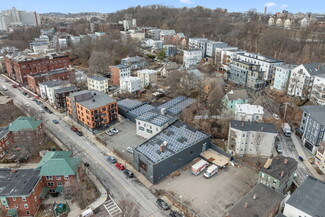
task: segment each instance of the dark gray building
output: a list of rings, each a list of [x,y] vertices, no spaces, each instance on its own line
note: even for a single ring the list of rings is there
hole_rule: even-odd
[[[286,202],[283,213],[284,215],[289,217],[293,216],[297,216],[325,217],[325,183],[311,176],[307,176],[307,177]]]
[[[69,86],[71,87],[65,87],[58,89],[56,89],[54,90],[55,102],[54,104],[55,108],[62,112],[65,111],[66,111],[66,97],[70,95],[70,93],[73,93],[78,91],[80,89],[74,86]]]
[[[135,169],[143,174],[151,183],[155,184],[173,172],[187,164],[197,157],[198,157],[200,153],[206,150],[210,147],[210,136],[203,133],[179,121],[177,121],[144,143],[134,149],[133,158],[133,165]]]
[[[314,154],[315,154],[319,146],[323,141],[324,143],[325,121],[325,106],[304,106],[303,108],[302,106],[303,112],[303,113],[299,130],[302,136],[303,144],[306,148]]]

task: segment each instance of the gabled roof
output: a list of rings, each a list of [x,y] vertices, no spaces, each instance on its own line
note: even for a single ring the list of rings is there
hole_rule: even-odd
[[[41,170],[40,171],[40,176],[61,176],[76,175],[80,162],[80,158],[71,158],[71,152],[67,151],[55,151],[53,152],[47,152],[45,156],[42,159],[37,166],[37,169]]]
[[[228,99],[231,100],[245,99],[249,99],[246,89],[243,89],[239,90],[232,90],[227,93]]]
[[[309,176],[307,176],[307,177],[303,182],[291,196],[286,203],[310,215],[311,216],[315,216],[324,217],[325,211],[325,183],[313,177]]]
[[[270,161],[272,163],[269,165],[263,165],[265,166],[261,168],[260,171],[271,176],[276,179],[281,181],[285,178],[288,178],[288,174],[292,174],[297,168],[297,161],[292,158],[288,157],[286,157],[279,155],[281,156],[277,156]],[[283,171],[283,175],[282,173]]]
[[[33,117],[19,117],[9,125],[9,131],[14,132],[22,130],[34,130],[38,128],[38,127],[42,122],[41,120],[37,120]]]
[[[274,133],[278,133],[276,129],[274,124],[268,123],[263,123],[253,122],[243,121],[231,120],[230,127],[241,131],[252,131],[257,132]]]

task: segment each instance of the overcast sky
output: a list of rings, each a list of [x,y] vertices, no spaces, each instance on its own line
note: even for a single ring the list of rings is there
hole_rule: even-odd
[[[155,4],[162,4],[167,6],[180,7],[194,7],[198,5],[205,7],[214,9],[217,8],[225,8],[229,11],[246,11],[253,8],[262,13],[266,4],[268,7],[268,12],[277,12],[285,9],[291,12],[302,12],[325,13],[325,0],[296,0],[274,1],[252,0],[0,0],[0,10],[6,10],[15,7],[20,10],[33,11],[37,11],[38,13],[55,12],[69,13],[84,12],[100,12],[105,13],[112,12],[134,6],[141,5],[141,6]]]

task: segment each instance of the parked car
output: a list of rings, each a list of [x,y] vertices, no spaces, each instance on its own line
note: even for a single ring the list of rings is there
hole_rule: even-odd
[[[305,160],[300,156],[298,156],[298,159],[302,162]]]
[[[274,114],[272,115],[275,120],[279,120],[280,119],[278,115],[276,114]]]
[[[73,126],[72,125],[70,129],[74,132],[77,132],[79,130],[75,127]]]
[[[281,145],[279,143],[276,148],[277,152],[280,154],[282,154],[283,151]]]
[[[133,178],[134,176],[133,172],[129,170],[125,169],[123,172],[126,176],[128,178]]]
[[[112,136],[116,133],[114,133],[109,130],[107,130],[106,133],[107,134],[110,136]]]
[[[57,120],[52,120],[52,121],[54,124],[58,124],[60,122]]]
[[[119,132],[116,128],[111,128],[110,131],[116,134]]]
[[[125,166],[120,163],[116,163],[115,166],[120,170],[125,170]]]
[[[76,131],[76,134],[79,136],[83,136],[83,133],[80,131]]]
[[[170,209],[169,205],[163,200],[162,199],[158,199],[156,202],[158,206],[164,210],[166,210]]]
[[[25,103],[25,105],[28,109],[30,107],[29,104]]]
[[[117,163],[117,159],[116,161],[115,157],[111,156],[109,156],[108,155],[107,160],[112,163]]]
[[[16,88],[18,87],[14,84],[12,84],[11,87]]]
[[[84,165],[85,167],[89,167],[90,166],[89,163],[85,162]]]
[[[133,148],[131,147],[127,147],[126,149],[129,153],[133,154]]]
[[[183,215],[181,213],[174,211],[171,210],[170,215],[172,217],[183,217]]]

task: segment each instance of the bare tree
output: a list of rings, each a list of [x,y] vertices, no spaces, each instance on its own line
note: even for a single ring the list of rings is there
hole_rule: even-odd
[[[128,200],[123,200],[119,202],[119,207],[120,207],[122,211],[122,215],[121,213],[120,217],[140,217],[140,212],[139,205],[132,201]]]

